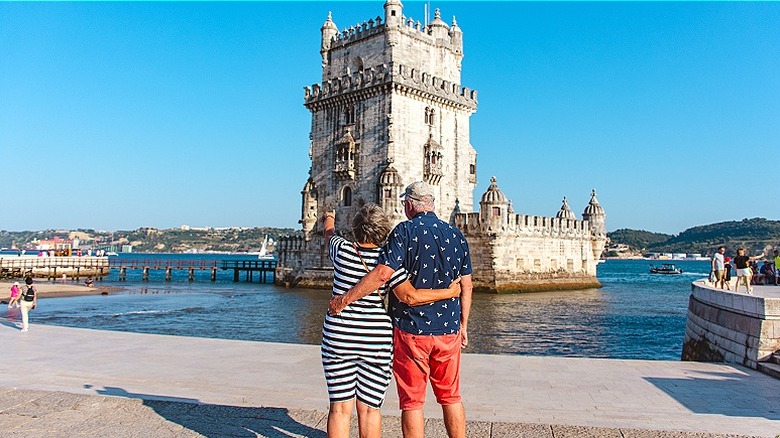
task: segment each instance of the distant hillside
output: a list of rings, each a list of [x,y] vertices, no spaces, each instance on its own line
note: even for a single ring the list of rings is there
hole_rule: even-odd
[[[273,241],[284,235],[293,235],[300,232],[294,229],[265,227],[243,228],[228,228],[180,229],[171,229],[141,228],[133,230],[107,232],[89,229],[71,230],[22,231],[16,232],[0,230],[0,248],[12,247],[32,249],[39,240],[53,239],[55,236],[64,239],[78,238],[80,246],[87,248],[116,247],[118,251],[122,245],[132,245],[134,252],[169,252],[173,253],[210,251],[231,252],[258,252],[266,235]]]
[[[643,230],[620,229],[613,232],[607,233],[613,245],[618,244],[626,245],[635,250],[642,251],[649,247],[651,245],[664,242],[673,237],[673,236],[667,234],[651,232]]]
[[[623,244],[627,245],[634,250],[644,252],[700,253],[704,255],[711,255],[718,246],[725,245],[728,249],[728,253],[734,253],[736,248],[743,247],[751,254],[756,254],[780,247],[780,221],[768,220],[764,218],[752,218],[739,221],[724,222],[690,228],[674,236],[635,230],[622,229],[608,234],[612,245]]]

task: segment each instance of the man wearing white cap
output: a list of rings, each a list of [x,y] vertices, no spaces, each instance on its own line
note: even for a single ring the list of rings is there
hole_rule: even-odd
[[[434,212],[434,192],[427,183],[420,181],[408,186],[403,194],[405,213],[409,220],[398,224],[392,232],[380,255],[377,266],[346,294],[331,298],[330,312],[338,313],[348,304],[374,291],[388,280],[395,271],[402,267],[410,274],[409,279],[416,288],[445,288],[459,277],[462,296],[417,306],[409,306],[390,294],[390,309],[394,325],[394,356],[393,371],[396,381],[402,415],[403,436],[407,438],[424,436],[423,410],[428,379],[438,402],[442,407],[445,426],[450,437],[465,437],[465,411],[460,393],[460,367],[461,349],[468,345],[467,326],[472,299],[472,269],[468,245],[462,233],[450,224],[439,219]]]

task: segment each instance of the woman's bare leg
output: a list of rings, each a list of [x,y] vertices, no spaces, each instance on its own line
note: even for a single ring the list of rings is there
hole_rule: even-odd
[[[327,432],[328,438],[348,438],[350,429],[350,420],[354,404],[354,399],[346,401],[330,403],[330,406],[327,423]]]

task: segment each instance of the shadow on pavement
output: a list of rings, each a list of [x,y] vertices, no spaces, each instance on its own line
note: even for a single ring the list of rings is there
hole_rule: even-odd
[[[717,414],[735,417],[761,417],[771,420],[780,420],[780,382],[768,376],[759,376],[767,379],[765,384],[756,384],[757,376],[744,373],[733,372],[715,373],[698,373],[688,378],[644,378],[649,382],[672,397],[692,412],[706,414]],[[756,400],[774,399],[776,401],[765,405],[756,403]]]
[[[318,429],[318,425],[325,425],[325,414],[309,411],[291,411],[285,408],[267,407],[240,407],[223,405],[203,404],[196,399],[171,397],[148,394],[131,393],[119,387],[104,387],[104,389],[96,389],[90,385],[84,385],[85,389],[93,389],[99,394],[103,395],[142,399],[143,404],[168,421],[178,424],[187,429],[209,437],[215,436],[285,438],[292,436],[299,436],[315,438],[326,438],[325,431]]]

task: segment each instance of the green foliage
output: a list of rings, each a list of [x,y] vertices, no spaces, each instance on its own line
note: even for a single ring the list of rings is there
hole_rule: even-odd
[[[673,236],[667,235],[669,234],[658,233],[641,230],[621,229],[608,233],[609,238],[613,244],[623,244],[627,245],[633,249],[643,251],[651,245],[666,241]]]
[[[692,227],[675,236],[671,236],[644,231],[628,230],[623,229],[607,234],[613,244],[625,243],[633,249],[645,252],[696,253],[711,255],[720,245],[727,246],[727,254],[732,254],[740,247],[745,248],[749,254],[759,254],[771,248],[777,248],[780,243],[780,221],[768,220],[764,218],[752,218],[739,221],[732,221]],[[660,239],[665,235],[667,239]]]

